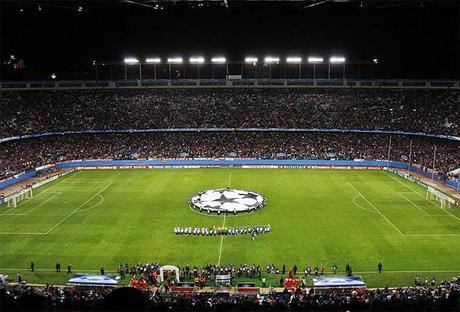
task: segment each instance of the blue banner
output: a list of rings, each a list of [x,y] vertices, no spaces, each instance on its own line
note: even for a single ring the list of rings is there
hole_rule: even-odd
[[[366,285],[363,280],[361,276],[353,276],[349,277],[325,277],[313,278],[313,288],[329,288],[350,287],[366,287]]]
[[[68,280],[67,284],[71,285],[92,286],[115,286],[119,283],[120,279],[120,276],[112,275],[102,275],[80,274],[75,274]]]

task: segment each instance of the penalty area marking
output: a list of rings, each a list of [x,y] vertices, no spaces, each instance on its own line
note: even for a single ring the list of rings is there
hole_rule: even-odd
[[[101,205],[104,201],[104,197],[100,194],[98,194],[98,196],[100,199],[100,201],[96,204],[87,208],[79,210],[78,213],[82,212],[86,212],[87,211],[95,208]]]
[[[381,213],[379,209],[374,206],[366,197],[349,182],[348,181],[348,185],[352,188],[360,195],[374,208],[375,208],[378,213],[379,214],[395,229],[397,230],[399,234],[403,236],[414,237],[438,236],[456,236],[460,235],[460,233],[423,233],[419,234],[415,233],[412,234],[408,233],[403,233],[386,217]]]
[[[425,198],[425,197],[423,194],[412,188],[403,183],[394,177],[395,174],[391,174],[386,171],[384,172],[394,180],[404,186],[408,189],[417,194]],[[446,209],[441,207],[436,203],[431,200],[426,200],[435,206],[436,207],[443,210],[451,216],[460,221],[460,218],[457,216],[451,213],[447,210]]]
[[[420,210],[421,211],[428,216],[433,217],[451,217],[450,215],[446,214],[439,214],[435,215],[427,213],[426,211],[414,202],[402,194],[405,193],[403,192],[397,192],[398,196],[399,195],[408,201],[414,206]],[[405,192],[407,194],[413,194],[413,192]]]
[[[353,199],[353,203],[359,208],[368,212],[374,213],[378,214],[377,213],[376,211],[373,211],[363,207],[356,202],[356,199],[362,197],[362,196],[358,194],[359,195],[354,196]]]
[[[395,229],[400,235],[404,235],[388,218],[381,213],[379,209],[374,206],[362,193],[358,190],[349,182],[348,181],[348,185],[360,195],[362,196],[362,198],[366,200],[378,213],[379,214]]]
[[[94,198],[104,191],[114,183],[112,182],[111,182],[102,189],[100,190],[86,201],[74,210],[68,215],[65,217],[59,222],[49,230],[45,233],[48,234],[51,232],[64,222],[74,214],[81,208],[89,202]]]
[[[30,210],[24,213],[5,213],[1,215],[23,216],[28,215],[35,210],[41,207],[45,204],[51,201],[63,193],[61,192],[49,192],[49,194],[54,194],[56,195],[52,196],[40,204],[36,206]],[[13,208],[16,209],[18,208]]]
[[[95,194],[78,207],[75,209],[55,225],[52,228],[45,232],[0,232],[0,235],[47,235],[57,228],[59,226],[74,214],[80,210],[80,209],[94,198],[104,191],[114,183],[112,182],[108,184],[104,187],[104,188],[100,190]]]

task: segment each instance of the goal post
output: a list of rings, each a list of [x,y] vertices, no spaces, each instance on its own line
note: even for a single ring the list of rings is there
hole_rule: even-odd
[[[455,204],[455,200],[440,191],[433,187],[429,186],[427,189],[426,195],[426,199],[429,200],[433,200],[433,199],[439,202],[440,202],[441,208],[449,207],[454,204]]]
[[[6,202],[8,207],[16,208],[19,201],[26,199],[33,198],[33,191],[32,187],[28,187],[10,195],[5,198],[5,202]]]

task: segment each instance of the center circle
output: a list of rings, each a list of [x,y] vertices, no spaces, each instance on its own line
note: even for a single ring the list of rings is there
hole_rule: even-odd
[[[191,207],[195,209],[209,213],[214,212],[218,213],[222,212],[227,213],[238,213],[256,210],[264,206],[266,201],[264,197],[257,193],[243,190],[224,188],[212,189],[199,192],[192,196],[189,202]]]

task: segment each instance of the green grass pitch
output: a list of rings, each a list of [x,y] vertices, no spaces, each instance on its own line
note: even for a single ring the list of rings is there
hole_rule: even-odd
[[[65,267],[69,263],[73,264],[74,272],[96,272],[102,265],[109,271],[115,271],[120,263],[156,262],[179,265],[232,264],[273,263],[278,266],[296,264],[302,273],[306,265],[325,265],[328,272],[333,262],[337,264],[342,275],[346,262],[351,264],[355,274],[362,275],[370,287],[411,285],[415,274],[423,280],[434,275],[438,280],[460,275],[460,208],[440,208],[438,203],[425,200],[425,189],[391,173],[382,171],[283,169],[172,169],[140,170],[92,170],[75,172],[35,190],[33,199],[22,201],[16,209],[0,206],[0,274],[8,274],[13,277],[19,269],[28,282],[46,283],[66,283],[66,273],[53,273],[54,264],[58,261]],[[196,192],[211,188],[228,187],[261,192],[267,199],[267,206],[259,212],[224,216],[202,214],[189,208],[188,199]],[[252,241],[250,236],[202,237],[173,235],[173,226],[223,226],[270,224],[273,231]],[[378,275],[375,268],[380,260],[384,265],[384,273]],[[36,263],[36,272],[27,272],[31,260]]]

